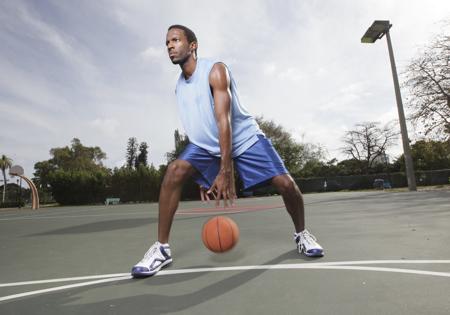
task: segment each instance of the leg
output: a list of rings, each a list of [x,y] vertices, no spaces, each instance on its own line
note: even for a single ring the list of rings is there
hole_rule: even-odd
[[[159,199],[159,212],[158,235],[158,241],[161,243],[168,243],[170,231],[174,215],[177,209],[181,195],[183,183],[196,172],[191,164],[184,160],[174,160],[168,167],[162,183]]]
[[[276,176],[272,179],[272,184],[278,191],[281,194],[287,210],[291,217],[295,227],[297,233],[302,231],[305,229],[304,206],[303,198],[301,193],[298,187],[295,182],[289,174],[284,174]]]
[[[170,246],[167,244],[174,215],[178,206],[181,194],[183,183],[196,172],[193,166],[189,162],[179,159],[171,163],[168,167],[162,183],[160,194],[159,203],[158,241],[151,246],[142,259],[137,264],[132,267],[131,273],[134,278],[152,276],[172,262]]]
[[[298,187],[295,182],[289,174],[277,175],[272,179],[272,183],[278,190],[282,196],[287,210],[291,217],[295,227],[296,232],[294,236],[299,253],[303,253],[307,256],[312,257],[320,257],[324,255],[323,248],[317,242],[315,237],[310,232],[305,229],[304,204],[302,195]]]

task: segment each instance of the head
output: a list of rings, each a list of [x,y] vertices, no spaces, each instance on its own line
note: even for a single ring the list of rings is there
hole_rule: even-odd
[[[169,57],[174,64],[183,64],[191,57],[195,59],[197,58],[197,51],[198,45],[196,36],[194,32],[188,28],[182,25],[173,25],[168,28],[166,39],[166,46],[168,51]]]

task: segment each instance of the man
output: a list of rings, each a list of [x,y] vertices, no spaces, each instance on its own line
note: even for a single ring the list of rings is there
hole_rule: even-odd
[[[171,226],[180,198],[183,183],[192,175],[200,186],[202,200],[209,199],[209,195],[213,195],[218,206],[222,198],[225,206],[235,200],[235,193],[233,161],[244,184],[244,189],[267,183],[273,184],[282,196],[287,210],[293,221],[295,230],[294,237],[299,252],[311,257],[323,256],[323,249],[305,228],[303,199],[299,189],[285,167],[281,159],[254,119],[240,103],[235,83],[226,65],[220,62],[197,58],[198,43],[195,34],[187,27],[180,25],[171,25],[168,30],[166,44],[169,56],[173,64],[180,65],[182,72],[178,80],[176,88],[177,101],[183,125],[190,142],[180,157],[169,165],[162,183],[159,201],[158,241],[150,247],[143,259],[132,268],[132,276],[137,277],[151,276],[172,262],[170,247],[168,243]]]

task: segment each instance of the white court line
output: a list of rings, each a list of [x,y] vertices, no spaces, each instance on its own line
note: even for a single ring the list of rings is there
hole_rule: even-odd
[[[28,296],[57,291],[68,289],[92,285],[104,283],[116,281],[131,279],[131,275],[129,275],[125,277],[123,276],[121,277],[111,278],[99,280],[74,284],[61,286],[45,289],[32,291],[1,297],[0,298],[0,302],[19,298]]]
[[[226,267],[204,268],[181,269],[175,270],[164,270],[155,275],[156,276],[197,273],[220,271],[234,271],[257,270],[277,270],[300,269],[315,269],[338,270],[373,271],[411,274],[444,277],[450,277],[450,272],[438,272],[422,270],[394,268],[376,267],[348,266],[356,264],[379,264],[383,263],[392,264],[449,264],[450,260],[380,260],[378,261],[356,261],[340,262],[310,263],[290,264],[239,266]],[[58,291],[68,289],[104,283],[131,279],[130,274],[112,274],[108,275],[100,275],[83,277],[42,280],[39,283],[63,281],[70,281],[68,279],[85,279],[106,276],[111,278],[85,282],[32,291],[0,297],[0,302],[19,298],[34,295]],[[15,285],[21,285],[27,282],[16,282]],[[5,286],[8,284],[2,284]]]
[[[366,260],[362,261],[348,261],[328,262],[314,263],[312,264],[325,265],[351,265],[372,264],[450,264],[450,260]]]
[[[106,278],[119,277],[129,275],[129,273],[118,273],[116,274],[106,274],[102,275],[84,276],[76,277],[64,278],[50,279],[44,280],[26,281],[22,282],[4,283],[0,283],[0,288],[3,287],[21,286],[26,285],[42,284],[60,282],[66,282],[84,280],[101,279]]]
[[[216,267],[219,269],[211,268],[196,268],[172,270],[166,270],[160,271],[157,275],[165,275],[180,273],[189,273],[193,270],[196,272],[223,271],[238,270],[245,270],[242,268],[258,269],[271,269],[266,266],[286,266],[286,269],[308,268],[305,266],[337,266],[381,264],[450,264],[450,260],[368,260],[366,261],[345,261],[329,262],[311,263],[293,264],[271,265],[260,265],[261,268],[257,266],[246,266],[224,267]],[[121,277],[129,275],[129,273],[117,273],[113,274],[107,274],[64,278],[40,280],[6,283],[0,283],[0,287],[7,287],[28,285],[75,281],[84,280],[102,279],[104,278]],[[277,269],[283,269],[283,267],[278,267]],[[302,267],[295,267],[300,266]]]

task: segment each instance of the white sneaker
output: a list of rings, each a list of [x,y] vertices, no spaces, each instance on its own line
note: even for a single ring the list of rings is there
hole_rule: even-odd
[[[306,229],[301,232],[297,233],[294,233],[294,239],[297,244],[298,252],[301,253],[303,252],[306,256],[311,257],[321,257],[324,255],[324,251],[322,247],[317,243],[316,238]]]
[[[131,273],[133,277],[146,277],[151,276],[155,274],[165,266],[172,262],[171,253],[169,244],[162,244],[157,241],[152,245],[146,253],[141,261],[139,262],[132,268]]]

